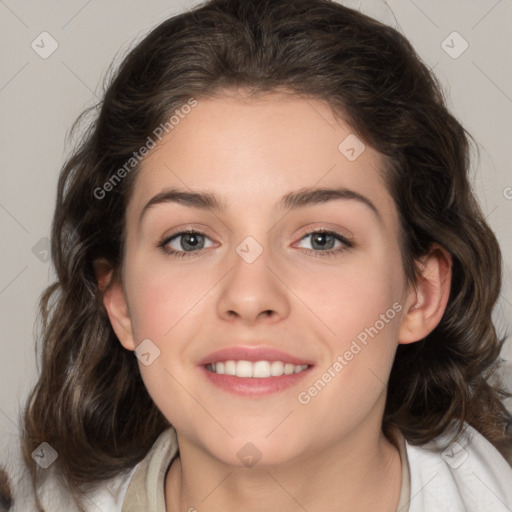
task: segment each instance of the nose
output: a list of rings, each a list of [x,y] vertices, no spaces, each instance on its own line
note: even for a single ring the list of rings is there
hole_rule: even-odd
[[[217,308],[218,315],[224,320],[231,322],[240,322],[247,325],[253,325],[259,322],[276,323],[289,315],[290,305],[288,290],[277,270],[270,267],[266,252],[265,250],[257,259],[249,263],[237,254],[233,259],[233,265],[226,278],[221,281],[221,289],[218,297]]]

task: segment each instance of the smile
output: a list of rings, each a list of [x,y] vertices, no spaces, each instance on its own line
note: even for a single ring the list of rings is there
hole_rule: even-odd
[[[309,365],[305,364],[301,365],[296,365],[279,361],[270,361],[262,360],[254,362],[243,360],[226,360],[206,365],[206,369],[211,372],[220,375],[224,375],[235,376],[241,378],[258,378],[260,379],[300,373],[307,369]]]
[[[252,345],[233,345],[214,351],[197,361],[198,367],[208,382],[216,388],[228,393],[244,397],[256,398],[274,394],[299,385],[314,369],[315,365],[314,360],[287,352],[265,344],[260,340],[254,340]]]

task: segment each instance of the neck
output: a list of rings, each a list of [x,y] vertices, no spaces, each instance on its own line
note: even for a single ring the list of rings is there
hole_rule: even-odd
[[[353,512],[367,510],[378,512],[396,512],[401,486],[401,463],[398,449],[378,430],[372,435],[361,426],[320,453],[301,457],[285,464],[262,467],[244,468],[230,466],[214,458],[178,435],[180,455],[172,465],[166,477],[165,490],[167,512],[185,512],[223,510],[223,512],[234,512],[242,509],[247,512],[270,510],[320,512],[331,510]]]

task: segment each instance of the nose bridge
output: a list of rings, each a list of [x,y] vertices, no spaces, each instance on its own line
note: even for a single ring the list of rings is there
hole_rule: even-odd
[[[246,236],[235,248],[235,253],[231,260],[231,270],[221,285],[222,289],[218,301],[218,314],[226,319],[236,317],[248,322],[255,322],[259,316],[266,317],[281,318],[287,316],[289,312],[289,303],[285,288],[271,270],[272,260],[267,236],[259,235],[260,242],[253,236]]]

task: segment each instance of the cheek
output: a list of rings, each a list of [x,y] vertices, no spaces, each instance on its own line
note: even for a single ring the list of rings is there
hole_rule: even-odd
[[[390,261],[374,262],[359,268],[353,268],[335,276],[309,280],[307,284],[314,290],[309,297],[313,305],[314,297],[318,297],[317,309],[323,323],[328,326],[331,333],[323,336],[325,353],[315,373],[302,387],[297,398],[313,426],[333,435],[341,428],[350,428],[373,410],[378,403],[381,408],[397,345],[397,336],[403,306],[400,301],[404,278],[399,265],[392,266]]]
[[[132,319],[132,327],[137,337],[161,340],[180,322],[186,318],[211,287],[208,275],[202,272],[193,271],[192,267],[178,269],[176,264],[172,265],[159,262],[137,262],[127,276],[127,280],[130,284],[128,291],[130,299],[130,311]]]
[[[337,339],[340,347],[364,330],[378,323],[378,327],[382,327],[381,315],[383,314],[387,332],[389,326],[396,326],[405,280],[400,262],[391,256],[369,255],[354,258],[348,264],[336,269],[331,268],[316,272],[304,272],[304,278],[300,280],[297,295],[301,297],[304,303],[310,307],[330,330],[333,338]]]
[[[347,410],[360,412],[354,414],[366,414],[372,409],[381,395],[388,380],[397,345],[397,339],[402,309],[402,290],[405,280],[399,261],[391,256],[391,251],[388,256],[379,254],[374,257],[359,258],[356,263],[338,271],[309,277],[299,295],[311,305],[329,331],[323,328],[324,356],[311,381],[306,383],[299,398],[301,404],[311,401],[310,411],[316,410],[319,418],[334,425],[346,421],[344,415]],[[341,407],[327,420],[320,411],[331,410],[334,403]]]

